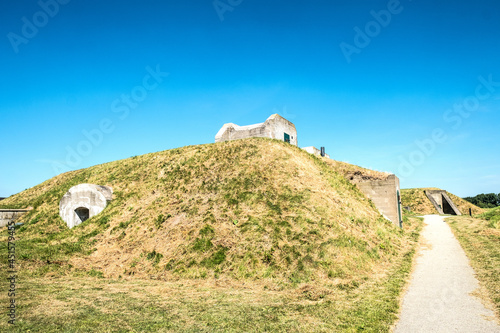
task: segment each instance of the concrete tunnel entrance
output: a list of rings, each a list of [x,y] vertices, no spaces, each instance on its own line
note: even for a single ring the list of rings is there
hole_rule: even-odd
[[[93,184],[80,184],[70,188],[66,194],[61,199],[59,206],[59,213],[61,217],[70,229],[93,217],[103,211],[107,205],[107,202],[112,199],[112,189],[107,186],[101,186]]]
[[[89,219],[90,213],[89,209],[84,207],[80,207],[74,210],[77,216],[81,223]]]
[[[457,215],[457,214],[453,208],[451,206],[446,199],[446,198],[443,197],[443,201],[442,199],[443,205],[443,210],[444,214]]]
[[[460,215],[462,214],[444,190],[426,190],[425,193],[438,212],[439,214]]]

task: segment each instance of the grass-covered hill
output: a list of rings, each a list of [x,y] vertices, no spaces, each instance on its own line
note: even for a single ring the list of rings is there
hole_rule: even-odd
[[[496,229],[500,229],[500,207],[494,207],[496,208],[486,209],[485,208],[485,212],[479,216],[481,218],[487,221],[488,221],[488,226],[491,228]]]
[[[403,207],[410,207],[411,213],[414,214],[420,214],[424,215],[429,214],[439,214],[435,208],[426,195],[424,190],[441,190],[437,188],[414,188],[412,189],[401,189],[401,199]],[[457,196],[451,193],[446,192],[450,198],[455,204],[462,214],[469,214],[469,208],[471,208],[474,215],[480,214],[484,212],[484,210]]]
[[[382,172],[364,168],[359,166],[343,162],[330,159],[324,159],[323,161],[330,165],[335,171],[342,175],[352,183],[356,184],[367,181],[385,180],[391,174],[384,172]]]
[[[295,283],[322,280],[337,284],[347,281],[351,284],[360,283],[370,275],[384,274],[394,261],[408,250],[411,237],[383,219],[370,201],[330,164],[296,147],[280,141],[258,138],[186,147],[133,157],[59,175],[39,185],[3,200],[0,208],[34,208],[18,221],[25,224],[16,231],[18,264],[21,270],[36,276],[58,276],[68,274],[87,274],[106,277],[174,279],[188,278],[269,279],[281,283]],[[69,188],[80,183],[89,183],[111,186],[114,192],[113,199],[102,213],[69,230],[58,214],[59,201]],[[6,233],[2,232],[1,241],[5,240]]]

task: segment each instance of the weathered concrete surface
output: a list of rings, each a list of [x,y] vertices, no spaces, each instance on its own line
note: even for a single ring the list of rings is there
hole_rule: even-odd
[[[479,299],[471,295],[479,286],[465,253],[454,236],[449,226],[444,222],[444,218],[436,215],[429,215],[424,217],[426,225],[422,231],[422,235],[425,246],[416,260],[416,266],[411,278],[409,287],[403,299],[400,321],[396,324],[394,332],[398,333],[431,332],[476,332],[487,333],[500,332],[500,326],[493,320],[494,312],[486,308]]]
[[[321,156],[321,150],[316,148],[317,147],[311,146],[309,147],[305,147],[301,148],[303,149],[309,153],[314,155]],[[327,154],[325,154],[325,157],[329,158],[331,157]]]
[[[25,214],[29,210],[17,209],[0,209],[0,227],[2,227],[7,226],[9,222],[17,220],[20,217]]]
[[[69,190],[60,201],[59,210],[61,218],[66,222],[69,228],[71,228],[100,213],[106,206],[108,201],[112,200],[112,190],[110,187],[91,184],[79,184],[69,189]]]
[[[374,204],[381,214],[396,225],[400,227],[401,219],[401,206],[400,197],[398,197],[398,193],[400,193],[400,188],[399,179],[393,173],[384,180],[374,180],[362,182],[358,182],[357,185],[360,189]]]
[[[426,190],[425,193],[426,195],[433,204],[440,215],[441,214],[462,215],[458,208],[456,206],[451,199],[444,190]]]
[[[277,114],[273,114],[263,123],[255,124],[253,125],[241,126],[231,123],[224,124],[222,128],[218,132],[215,137],[215,142],[220,142],[255,137],[265,137],[284,141],[287,134],[290,141],[290,143],[297,146],[297,132],[294,124]]]

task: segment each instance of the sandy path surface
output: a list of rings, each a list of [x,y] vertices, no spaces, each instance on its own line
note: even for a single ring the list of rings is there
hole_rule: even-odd
[[[477,332],[486,333],[493,332],[500,333],[500,327],[495,321],[493,312],[485,307],[477,297],[470,295],[480,287],[466,256],[458,241],[454,236],[450,228],[444,221],[443,217],[435,215],[429,215],[424,217],[426,225],[422,232],[424,247],[416,260],[416,266],[411,278],[409,287],[403,299],[402,310],[399,321],[394,329],[395,333],[432,332]]]

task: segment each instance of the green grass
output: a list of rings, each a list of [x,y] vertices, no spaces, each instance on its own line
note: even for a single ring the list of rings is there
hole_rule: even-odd
[[[299,148],[277,140],[257,138],[212,144],[186,147],[139,156],[62,174],[1,202],[5,206],[34,207],[19,220],[25,224],[17,231],[23,256],[18,260],[22,269],[38,271],[47,259],[63,263],[60,269],[91,270],[97,267],[108,277],[116,278],[125,275],[146,278],[152,275],[163,279],[193,278],[223,276],[234,279],[272,279],[278,283],[294,284],[327,278],[333,280],[339,274],[359,282],[376,267],[388,264],[400,249],[404,238],[397,228],[383,218],[370,201],[333,166]],[[59,216],[58,207],[60,199],[68,189],[81,182],[112,186],[113,199],[102,213],[69,230]],[[159,253],[152,261],[143,253]],[[0,234],[1,242],[6,235]]]
[[[388,332],[397,317],[400,293],[411,269],[415,243],[411,244],[406,252],[398,256],[392,268],[382,277],[370,277],[362,285],[340,285],[302,284],[294,288],[275,288],[264,282],[253,282],[237,283],[225,280],[190,280],[170,281],[107,279],[98,271],[92,271],[86,276],[68,276],[56,278],[38,278],[22,274],[18,280],[17,301],[17,326],[8,326],[4,314],[0,321],[0,331],[19,332],[33,331],[56,332],[280,332]],[[407,234],[418,233],[421,223],[413,218]],[[6,293],[1,293],[0,300],[3,305],[6,301]],[[156,253],[147,253],[148,260],[154,260]]]
[[[480,215],[478,217],[488,221],[488,227],[491,228],[496,229],[500,229],[500,207],[496,207],[491,209]]]
[[[481,284],[487,291],[486,297],[492,301],[496,309],[497,315],[500,319],[500,227],[498,217],[499,209],[495,208],[480,216],[483,218],[472,218],[464,216],[448,218],[446,221],[450,224],[455,235],[466,252]]]
[[[51,331],[90,331],[102,322],[124,323],[109,330],[190,331],[356,331],[361,330],[386,331],[397,314],[397,300],[418,233],[416,219],[405,217],[404,231],[383,218],[371,202],[330,163],[282,141],[258,138],[181,148],[129,158],[63,174],[5,200],[0,204],[11,207],[34,207],[18,221],[25,224],[16,231],[20,294],[20,307],[23,329]],[[69,188],[80,183],[105,185],[113,187],[113,199],[102,213],[70,230],[58,215],[59,200]],[[0,233],[0,253],[6,253],[7,232]],[[0,256],[0,273],[8,266],[6,256]],[[0,293],[0,301],[4,302],[6,295]]]

